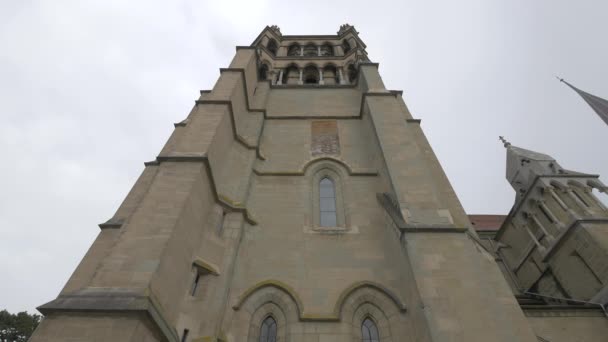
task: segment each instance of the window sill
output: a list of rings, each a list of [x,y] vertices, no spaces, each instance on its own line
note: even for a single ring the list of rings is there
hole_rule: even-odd
[[[342,234],[358,234],[359,230],[357,226],[341,227],[343,226],[331,227],[314,226],[312,227],[304,226],[303,229],[304,233],[313,234],[339,235]]]

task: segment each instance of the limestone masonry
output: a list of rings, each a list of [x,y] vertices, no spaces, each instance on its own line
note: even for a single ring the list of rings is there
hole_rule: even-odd
[[[400,91],[387,90],[354,27],[346,24],[334,36],[283,35],[277,26],[266,27],[250,46],[238,47],[229,68],[220,69],[220,77],[212,90],[203,91],[188,116],[179,123],[156,159],[150,161],[115,215],[101,226],[99,235],[57,298],[39,308],[45,317],[30,341],[150,341],[311,342],[346,341],[419,342],[608,341],[608,211],[597,196],[606,196],[607,187],[596,176],[563,169],[552,157],[506,144],[507,178],[517,193],[509,216],[467,216],[420,127],[420,121],[410,114]]]

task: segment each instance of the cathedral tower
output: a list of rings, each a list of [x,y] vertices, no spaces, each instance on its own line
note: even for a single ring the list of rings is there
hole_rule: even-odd
[[[146,163],[144,171],[114,216],[100,226],[101,232],[57,298],[38,309],[46,316],[31,341],[321,341],[389,341],[398,342],[473,341],[533,342],[537,339],[494,259],[479,240],[416,119],[410,114],[400,91],[386,90],[376,64],[369,61],[363,42],[353,26],[342,25],[336,35],[283,35],[277,26],[266,27],[250,46],[238,47],[229,68],[220,69],[220,77],[212,90],[203,91],[188,116],[179,123],[156,159]]]

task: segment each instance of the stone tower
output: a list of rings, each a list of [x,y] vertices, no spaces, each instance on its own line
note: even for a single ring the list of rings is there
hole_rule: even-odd
[[[336,35],[283,35],[277,26],[266,27],[250,46],[238,47],[229,68],[220,69],[220,77],[212,90],[203,91],[188,116],[179,123],[156,159],[146,163],[144,171],[114,216],[100,226],[101,232],[57,298],[38,309],[46,316],[31,341],[383,341],[404,342],[467,341],[533,342],[538,340],[490,251],[480,241],[420,127],[420,121],[410,114],[400,92],[386,89],[379,74],[379,65],[368,60],[364,44],[353,26],[342,25]]]

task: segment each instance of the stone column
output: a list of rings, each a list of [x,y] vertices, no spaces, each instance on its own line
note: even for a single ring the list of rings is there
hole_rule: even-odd
[[[299,69],[299,79],[298,84],[301,85],[303,84],[303,69]]]
[[[588,209],[587,205],[584,203],[582,201],[573,191],[572,189],[567,189],[566,191],[567,193],[574,202],[578,204],[581,209],[585,214],[586,215],[591,215],[591,213]]]
[[[339,84],[343,85],[347,83],[343,76],[343,72],[342,67],[341,67],[337,69],[337,70],[339,77]]]
[[[324,71],[324,70],[322,67],[319,71],[319,85],[323,85],[324,83],[323,75]]]
[[[529,228],[528,224],[526,223],[522,224],[522,225],[533,241],[540,251],[545,251],[546,249],[539,241],[534,234]]]
[[[530,220],[531,221],[535,223],[543,232],[544,233],[548,240],[552,241],[555,239],[554,238],[546,229],[540,221],[536,216],[535,214],[529,214],[528,216]]]
[[[272,70],[271,73],[271,84],[274,85],[276,84],[277,80],[277,72],[276,70]]]
[[[301,46],[300,51],[300,56],[304,56],[304,46]]]
[[[580,218],[578,214],[575,211],[568,207],[568,205],[562,200],[553,187],[552,187],[547,188],[547,189],[552,198],[557,202],[559,206],[569,214],[574,220],[578,220]],[[560,229],[563,227],[558,225]]]
[[[321,46],[316,47],[318,48],[318,56],[321,56]]]
[[[276,84],[278,85],[282,85],[283,75],[284,70],[282,68],[279,73],[279,76]]]
[[[549,208],[545,205],[544,201],[538,201],[538,206],[540,210],[544,211],[549,218],[549,220],[553,223],[560,229],[565,228],[564,224],[557,218]]]

